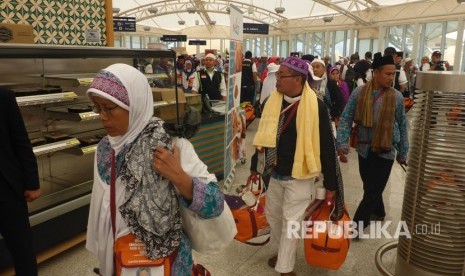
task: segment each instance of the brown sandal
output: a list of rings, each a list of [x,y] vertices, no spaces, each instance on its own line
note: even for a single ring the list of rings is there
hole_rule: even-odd
[[[278,259],[278,255],[276,255],[268,259],[268,265],[273,268],[276,266],[277,260]]]

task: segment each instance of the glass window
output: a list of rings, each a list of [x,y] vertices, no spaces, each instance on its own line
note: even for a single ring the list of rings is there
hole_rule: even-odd
[[[453,66],[454,65],[455,53],[457,37],[458,31],[457,32],[458,25],[458,21],[451,21],[447,22],[447,27],[446,31],[445,42],[442,59],[448,61],[451,66]]]
[[[244,49],[248,49],[246,50],[250,49],[250,39],[245,39],[244,47],[245,45]]]
[[[413,42],[415,31],[415,25],[411,24],[412,25],[407,25],[406,28],[405,38],[404,45],[405,45],[403,49],[405,54],[410,57],[412,56],[413,48]]]
[[[123,47],[122,44],[123,36],[115,36],[114,39],[114,46],[115,48],[119,48]]]
[[[350,55],[355,53],[355,50],[354,52],[350,52],[350,36],[351,30],[347,31],[344,31],[345,39],[345,55],[350,56]]]
[[[313,33],[312,42],[311,48],[309,52],[310,53],[314,55],[321,56],[319,57],[323,56],[324,52],[325,44],[325,33],[323,32],[315,32],[317,33]]]
[[[131,48],[131,44],[132,36],[126,36],[125,39],[125,48],[131,49],[129,48]]]
[[[341,56],[342,58],[344,55],[344,39],[345,39],[344,35],[345,31],[336,31],[334,34],[334,53],[333,60],[339,60]]]
[[[306,37],[305,34],[297,34],[296,37],[296,51],[299,52],[304,52],[305,50],[305,41]]]
[[[255,58],[255,56],[259,57],[260,56],[260,52],[261,44],[262,43],[261,38],[256,38],[255,40],[256,42],[254,50],[252,53]]]
[[[424,29],[423,40],[424,48],[422,54],[423,56],[427,56],[430,57],[432,52],[436,50],[441,50],[443,27],[444,24],[442,22],[440,23],[428,23],[424,25]]]
[[[358,42],[358,49],[357,49],[361,58],[363,58],[365,53],[368,51],[371,51],[371,40],[369,39],[360,39]]]
[[[290,54],[288,50],[289,45],[289,41],[287,40],[282,40],[280,44],[280,56],[283,57],[288,57]]]
[[[269,36],[271,37],[267,37],[266,40],[267,41],[265,50],[268,56],[273,56],[273,37]]]
[[[397,50],[399,50],[403,49],[404,42],[403,41],[403,26],[391,26],[390,28],[389,26],[388,45],[389,47],[393,47]]]
[[[373,45],[371,50],[373,53],[378,52],[378,39],[373,39],[372,42]]]
[[[132,49],[140,49],[141,47],[141,37],[139,36],[131,36],[132,39],[131,46]]]

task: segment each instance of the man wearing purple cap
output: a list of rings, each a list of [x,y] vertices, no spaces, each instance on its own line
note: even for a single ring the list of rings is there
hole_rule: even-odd
[[[342,180],[337,173],[338,164],[336,158],[334,139],[327,109],[324,103],[317,98],[315,91],[311,90],[307,82],[308,64],[304,61],[295,57],[289,57],[281,65],[276,75],[276,90],[271,93],[265,105],[257,132],[253,143],[257,150],[258,160],[264,160],[265,165],[262,173],[264,178],[271,176],[267,192],[267,201],[265,211],[271,230],[271,244],[278,253],[268,260],[268,264],[282,275],[295,275],[294,269],[298,240],[287,233],[289,223],[298,222],[302,220],[306,208],[310,203],[315,187],[315,180],[322,172],[324,176],[323,186],[329,191],[328,196],[333,198],[336,194],[336,189],[341,190]],[[257,171],[256,165],[251,167],[252,173]]]

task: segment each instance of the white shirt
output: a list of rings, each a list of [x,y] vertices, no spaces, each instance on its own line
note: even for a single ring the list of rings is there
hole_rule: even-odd
[[[184,89],[188,89],[189,86],[191,86],[193,90],[194,87],[198,87],[198,85],[197,72],[195,72],[189,76],[189,79],[187,79],[187,76],[185,72],[183,70],[182,75],[182,81],[183,87]]]
[[[226,86],[224,78],[224,76],[221,72],[220,92],[221,96],[226,97]],[[192,91],[198,92],[199,90],[200,82],[198,79],[198,77],[196,77],[196,80],[198,81],[195,81],[192,87]],[[206,71],[210,78],[211,80],[213,77],[214,73],[216,70],[211,71],[207,70]]]
[[[408,81],[405,73],[404,69],[401,67],[398,80],[399,85],[403,85],[407,84]],[[396,70],[397,73],[400,70]]]
[[[431,67],[429,63],[423,63],[421,67],[421,71],[429,71]]]

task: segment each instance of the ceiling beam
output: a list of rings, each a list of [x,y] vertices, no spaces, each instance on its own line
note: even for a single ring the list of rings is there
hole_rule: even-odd
[[[340,7],[337,5],[328,1],[329,0],[314,0],[314,2],[316,2],[327,7],[332,9],[352,19],[357,22],[367,26],[371,24],[367,21],[349,11]]]
[[[203,21],[209,32],[211,32],[212,27],[211,24],[212,21],[209,15],[208,16],[208,12],[205,11],[205,7],[202,1],[200,0],[190,0],[190,1],[197,10],[197,11],[199,15]]]

